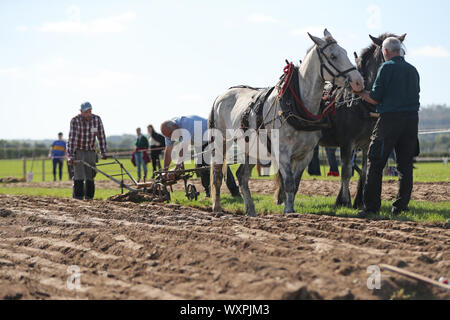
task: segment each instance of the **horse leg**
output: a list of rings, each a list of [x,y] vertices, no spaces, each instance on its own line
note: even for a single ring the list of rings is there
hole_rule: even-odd
[[[302,160],[294,162],[293,168],[294,172],[295,194],[294,192],[295,196],[298,193],[299,187],[303,174],[305,170],[311,162],[314,154],[313,152],[309,155],[308,155]]]
[[[211,185],[212,207],[213,213],[220,213],[223,211],[221,205],[221,188],[224,176],[224,172],[223,169],[226,168],[225,157],[225,147],[222,150],[222,155],[216,159],[212,159],[211,167],[210,172],[211,175],[210,180],[212,181]],[[225,141],[224,144],[225,146]]]
[[[362,163],[362,170],[358,183],[357,193],[354,202],[353,208],[356,209],[362,209],[364,204],[363,203],[363,191],[367,176],[367,165],[368,159],[367,155],[368,151],[367,147],[366,147],[362,149],[363,154]]]
[[[283,182],[285,190],[286,197],[285,204],[284,214],[293,213],[295,213],[294,207],[295,193],[295,187],[296,189],[294,175],[292,172],[290,162],[285,161],[287,162],[281,163],[280,168],[281,174],[283,178]]]
[[[256,217],[256,213],[254,203],[250,192],[249,185],[249,181],[254,165],[243,164],[238,168],[237,176],[243,197],[244,201],[245,211],[248,217]]]
[[[278,205],[282,205],[286,200],[286,195],[283,180],[283,176],[282,178],[281,172],[278,172],[275,177],[275,183],[276,189],[274,197],[275,203]]]
[[[211,172],[212,178],[211,191],[212,201],[213,203],[212,208],[214,213],[218,213],[222,212],[221,201],[221,196],[220,192],[223,179],[223,165],[221,164],[218,165],[216,164],[212,165],[211,166]]]
[[[341,181],[341,188],[338,196],[336,200],[335,207],[352,207],[351,201],[350,188],[349,190],[350,185],[350,181],[352,176],[352,166],[351,162],[352,158],[352,150],[351,146],[341,147],[342,174]]]

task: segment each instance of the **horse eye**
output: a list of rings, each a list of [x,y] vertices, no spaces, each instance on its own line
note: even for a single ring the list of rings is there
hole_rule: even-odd
[[[333,60],[336,60],[337,58],[337,56],[333,54],[329,57]]]

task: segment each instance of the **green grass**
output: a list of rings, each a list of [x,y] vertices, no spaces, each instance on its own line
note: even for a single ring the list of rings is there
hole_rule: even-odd
[[[443,163],[417,163],[414,172],[414,181],[419,182],[450,182],[450,165],[445,166]],[[33,182],[52,181],[53,179],[51,159],[48,159],[44,161],[44,169],[45,175],[42,174],[43,170],[42,160],[36,160],[34,161],[28,160],[26,164],[26,172],[32,171],[34,174]],[[23,177],[23,160],[0,160],[0,178],[13,176],[19,178]],[[330,177],[326,177],[329,167],[322,167],[322,177],[311,177],[305,171],[304,180],[310,180],[314,179],[318,180],[339,181],[341,178]],[[136,178],[136,169],[128,158],[120,160],[128,171]],[[107,174],[116,174],[120,173],[120,168],[116,165],[101,167]],[[63,180],[68,180],[67,165],[64,163],[63,174]],[[98,180],[107,180],[109,179],[100,174],[95,178]],[[255,167],[252,174],[252,178],[259,178]],[[239,165],[232,165],[231,168],[234,175]],[[398,180],[394,177],[384,177],[384,180]],[[352,181],[357,181],[359,177],[356,173]],[[111,160],[101,160],[99,163],[111,162]],[[192,168],[193,164],[188,164],[185,168]],[[152,168],[149,164],[149,172],[152,173]]]
[[[450,202],[443,202],[437,203],[412,201],[410,205],[411,211],[395,217],[390,213],[391,203],[383,200],[381,214],[378,216],[372,216],[371,219],[382,219],[406,221],[427,222],[450,222]],[[344,217],[356,217],[357,211],[347,208],[334,209],[334,199],[331,197],[310,197],[298,195],[295,202],[295,209],[298,214],[311,214]],[[27,188],[18,188],[0,187],[0,194],[22,195],[45,196],[68,198],[72,197],[72,189]],[[284,207],[275,205],[272,196],[264,195],[253,195],[256,210],[260,215],[275,214],[282,214]],[[197,201],[190,201],[185,197],[184,192],[178,191],[172,193],[172,203],[195,208],[211,208],[211,201],[202,194]],[[228,195],[224,195],[222,199],[222,206],[226,211],[238,214],[243,214],[244,210],[243,200],[233,198]],[[95,199],[106,199],[109,197],[120,193],[120,189],[101,189],[96,191]]]
[[[355,217],[357,211],[345,208],[334,210],[334,197],[309,197],[298,195],[295,204],[295,208],[298,213],[306,213],[322,215],[349,217]],[[412,211],[395,218],[401,220],[436,222],[450,221],[450,202],[433,203],[429,202],[417,202],[411,201],[411,207]],[[414,178],[416,182],[450,182],[450,165],[446,166],[442,163],[418,163],[414,172]],[[50,196],[70,198],[72,194],[72,189],[27,188],[0,187],[0,193],[4,194],[46,196]],[[273,202],[273,196],[253,195],[258,214],[282,214],[283,206],[276,206]],[[22,160],[0,160],[0,178],[9,176],[22,177]],[[198,201],[191,202],[186,199],[183,192],[174,192],[172,202],[183,205],[202,208],[211,206],[210,200],[201,196]],[[241,213],[245,210],[242,200],[237,200],[225,195],[222,200],[224,209],[231,212]],[[42,160],[37,160],[33,163],[27,160],[27,172],[33,170],[35,183],[43,181],[42,172]],[[97,189],[96,194],[96,199],[105,199],[113,195],[120,193],[120,189]],[[53,181],[51,160],[44,160],[45,181]],[[381,218],[388,219],[394,218],[390,213],[391,203],[383,201]],[[136,170],[129,159],[121,159],[122,163],[131,174],[136,175]],[[319,177],[310,177],[306,172],[304,179],[309,180],[313,179],[322,180],[339,181],[339,178]],[[108,174],[115,174],[120,172],[119,166],[102,167]],[[109,180],[102,175],[98,174],[96,180]],[[66,164],[64,170],[64,180],[68,179]],[[328,167],[322,167],[322,174],[327,173]],[[238,165],[231,166],[233,172],[237,171]],[[252,175],[253,178],[258,178],[255,168]],[[397,180],[393,177],[385,177],[384,180]],[[192,168],[194,165],[186,165],[186,168]],[[353,180],[358,180],[358,175],[356,174]],[[148,172],[152,172],[151,165]]]
[[[395,217],[390,213],[392,207],[392,203],[387,201],[383,201],[380,215],[369,217],[372,219],[382,219],[406,221],[427,222],[450,222],[450,202],[441,202],[439,203],[411,201],[410,206],[411,211]],[[345,217],[357,217],[357,211],[349,208],[344,208],[334,209],[334,203],[335,199],[331,197],[312,197],[297,195],[294,208],[297,213],[302,214],[311,214],[332,216]],[[273,196],[263,195],[253,195],[256,212],[263,215],[270,214],[282,214],[285,206],[279,206],[274,203]],[[172,202],[180,205],[200,208],[211,207],[211,200],[201,196],[198,201],[189,201],[182,192],[176,192],[172,197]],[[222,197],[222,206],[227,211],[235,213],[245,213],[243,200],[233,198],[227,194]]]

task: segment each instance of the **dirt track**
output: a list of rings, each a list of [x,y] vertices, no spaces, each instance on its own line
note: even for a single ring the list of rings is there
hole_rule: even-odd
[[[206,212],[169,205],[118,203],[106,201],[81,202],[69,199],[64,199],[0,195],[0,298],[47,299],[73,298],[108,299],[291,299],[303,298],[388,299],[395,292],[403,288],[407,294],[413,293],[415,298],[433,298],[450,299],[450,293],[383,271],[381,291],[367,290],[367,266],[386,263],[437,279],[450,270],[450,232],[447,225],[428,225],[408,222],[372,221],[311,215],[271,216],[253,219],[237,216],[214,217]],[[67,267],[77,265],[81,271],[81,292],[69,291],[66,286]]]

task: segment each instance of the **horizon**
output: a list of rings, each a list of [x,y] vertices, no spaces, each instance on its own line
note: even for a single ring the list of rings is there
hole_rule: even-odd
[[[0,2],[0,36],[3,58],[0,64],[0,81],[3,91],[0,101],[0,140],[53,140],[61,130],[67,138],[71,118],[78,114],[80,104],[88,100],[93,106],[93,112],[102,118],[107,136],[121,136],[152,123],[158,132],[160,123],[176,116],[195,114],[206,118],[216,97],[231,86],[244,84],[259,87],[274,86],[282,72],[286,58],[295,62],[303,59],[312,43],[306,32],[322,37],[325,26],[345,50],[353,63],[353,51],[359,52],[370,44],[369,34],[376,36],[386,32],[399,34],[407,33],[405,44],[407,51],[406,59],[418,68],[421,78],[421,106],[450,105],[450,91],[446,89],[447,75],[450,71],[450,39],[441,36],[450,26],[446,13],[450,7],[449,1],[438,0],[412,4],[406,1],[375,0],[368,4],[353,0],[344,6],[333,1],[325,1],[327,10],[323,10],[324,2],[284,1],[273,3],[252,0],[246,1],[209,2],[205,0],[191,1],[108,1],[66,0],[55,2],[48,0],[30,2],[22,0]]]

